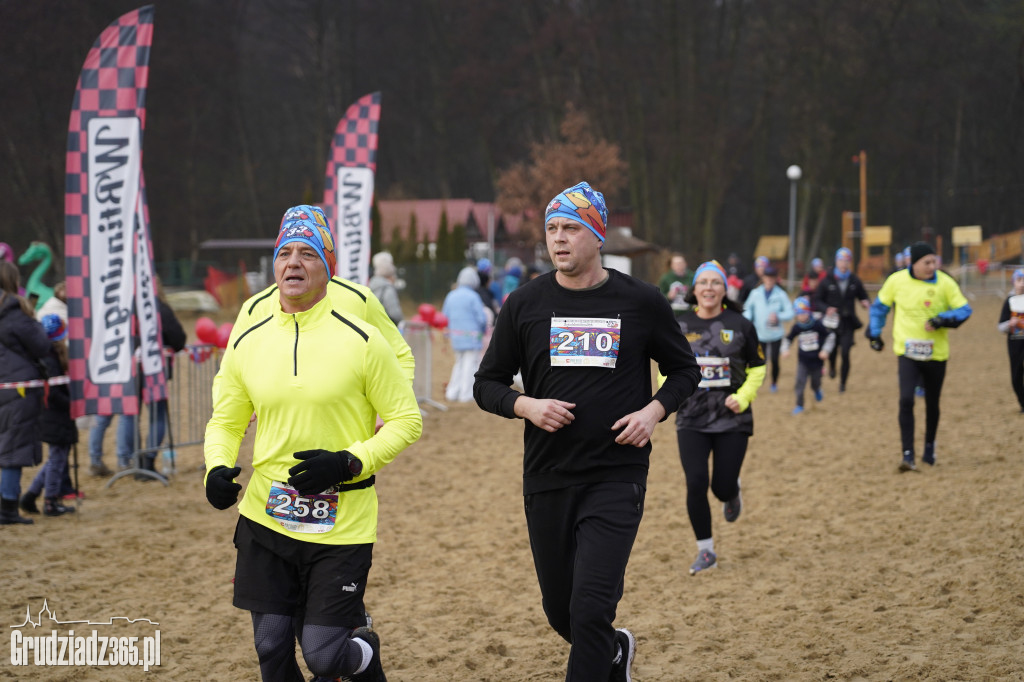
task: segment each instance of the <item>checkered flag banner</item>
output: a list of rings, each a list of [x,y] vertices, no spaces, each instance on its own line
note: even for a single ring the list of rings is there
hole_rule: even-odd
[[[324,208],[332,224],[337,256],[336,274],[345,279],[365,285],[369,280],[370,248],[370,214],[373,198],[381,93],[376,92],[364,96],[351,105],[336,127],[326,171]]]
[[[148,402],[165,397],[162,355],[142,168],[142,136],[145,120],[145,100],[153,25],[154,6],[146,6],[121,16],[103,31],[88,52],[76,87],[69,123],[65,183],[65,245],[69,338],[69,369],[72,416],[139,413],[139,365],[145,378],[145,397]]]

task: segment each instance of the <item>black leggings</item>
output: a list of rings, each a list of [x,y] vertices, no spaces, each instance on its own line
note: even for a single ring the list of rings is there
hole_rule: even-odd
[[[686,480],[688,513],[697,541],[712,538],[712,527],[711,512],[707,494],[709,487],[716,498],[723,502],[733,499],[739,491],[738,477],[746,452],[749,434],[738,432],[709,433],[685,429],[677,429],[677,435],[680,457]],[[709,454],[713,454],[713,470],[709,478]]]
[[[940,398],[946,370],[946,361],[916,361],[899,355],[898,360],[899,392],[899,423],[901,434],[901,446],[903,451],[914,451],[915,422],[914,417],[915,390],[918,385],[923,386],[925,395],[925,443],[934,443],[940,416]]]
[[[829,362],[830,374],[835,374],[835,368],[837,359],[837,355],[841,355],[842,364],[840,370],[840,385],[846,385],[851,366],[850,357],[851,348],[854,343],[854,332],[853,328],[841,323],[839,329],[836,330],[836,334],[837,342],[830,355],[828,361]]]
[[[344,674],[350,674],[357,670],[362,661],[362,648],[350,641],[351,629],[341,626],[328,626],[302,623],[301,619],[285,615],[251,612],[253,625],[255,645],[259,660],[262,680],[266,682],[304,682],[304,678],[297,664],[295,653],[296,638],[301,643],[303,657],[309,669],[314,675],[332,679]]]
[[[1008,345],[1008,350],[1010,362],[1011,378],[1011,384],[1016,395],[1022,411],[1024,411],[1024,342],[1012,341]]]
[[[765,354],[766,362],[770,364],[771,385],[776,386],[779,373],[779,362],[781,339],[774,341],[769,341],[761,342]]]

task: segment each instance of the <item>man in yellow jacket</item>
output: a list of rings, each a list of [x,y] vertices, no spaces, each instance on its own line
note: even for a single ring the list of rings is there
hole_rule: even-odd
[[[916,471],[914,443],[914,406],[916,386],[923,386],[925,401],[925,435],[922,461],[933,466],[936,461],[935,443],[940,413],[940,398],[949,356],[948,329],[958,327],[970,317],[972,309],[955,280],[939,269],[935,252],[928,243],[918,242],[911,246],[908,266],[892,274],[887,278],[870,309],[870,321],[866,334],[874,350],[881,351],[884,345],[880,337],[889,311],[895,307],[892,335],[894,352],[898,358],[899,402],[899,422],[901,437],[902,459],[899,466],[900,471]]]
[[[277,305],[265,305],[264,314],[250,315],[251,307],[242,310],[213,386],[214,412],[205,432],[206,496],[215,509],[226,509],[236,502],[242,486],[232,480],[242,471],[235,465],[241,441],[253,412],[258,417],[251,476],[239,506],[240,516],[234,537],[237,553],[233,604],[251,612],[262,679],[303,681],[293,648],[298,639],[308,668],[318,677],[333,678],[345,675],[356,681],[385,682],[378,636],[366,624],[363,600],[378,525],[374,474],[419,437],[423,424],[409,377],[381,329],[337,306],[328,294],[335,257],[329,225],[321,210],[301,205],[286,212],[273,254]],[[385,423],[375,434],[375,417],[379,414]]]

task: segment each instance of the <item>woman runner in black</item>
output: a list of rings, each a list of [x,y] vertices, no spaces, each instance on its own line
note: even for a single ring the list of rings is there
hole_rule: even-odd
[[[1024,269],[1018,268],[1013,272],[1013,291],[1004,302],[1000,315],[998,328],[1001,333],[1007,334],[1007,340],[1011,374],[1011,383],[1019,403],[1022,413],[1024,413]]]
[[[750,406],[765,376],[765,357],[753,324],[742,315],[742,306],[726,298],[726,273],[717,261],[708,261],[697,268],[689,298],[693,308],[678,318],[678,322],[701,366],[702,378],[697,391],[677,412],[676,421],[679,453],[686,480],[688,514],[697,540],[698,554],[690,569],[691,576],[717,565],[712,532],[711,512],[707,494],[709,486],[709,453],[713,458],[710,491],[723,502],[725,521],[733,522],[739,517],[742,506],[739,477],[749,438],[753,432],[753,417]]]

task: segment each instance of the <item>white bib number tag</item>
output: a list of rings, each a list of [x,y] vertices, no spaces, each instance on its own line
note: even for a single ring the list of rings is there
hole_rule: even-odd
[[[333,528],[336,520],[338,501],[338,493],[320,493],[304,497],[295,489],[284,483],[273,480],[266,505],[266,513],[275,519],[287,530],[299,533],[327,533]]]
[[[825,315],[822,321],[825,327],[831,329],[835,329],[839,328],[840,318],[837,312]]]
[[[798,345],[800,350],[806,352],[813,352],[819,350],[819,344],[818,333],[814,331],[809,331],[807,332],[803,332],[798,335]]]
[[[921,361],[930,360],[932,357],[934,346],[934,340],[924,340],[908,339],[905,343],[905,351],[904,355],[909,359]]]
[[[1024,327],[1021,326],[1022,319],[1024,319],[1024,294],[1011,296],[1009,299],[1009,305],[1011,313],[1011,317],[1010,338],[1016,340],[1024,339]]]
[[[701,371],[701,380],[697,387],[702,388],[721,388],[730,386],[731,377],[730,366],[728,358],[705,356],[697,356],[696,358]]]
[[[549,342],[550,364],[554,367],[596,367],[615,368],[618,354],[621,334],[621,319],[589,318],[570,318],[552,317],[551,321]]]

